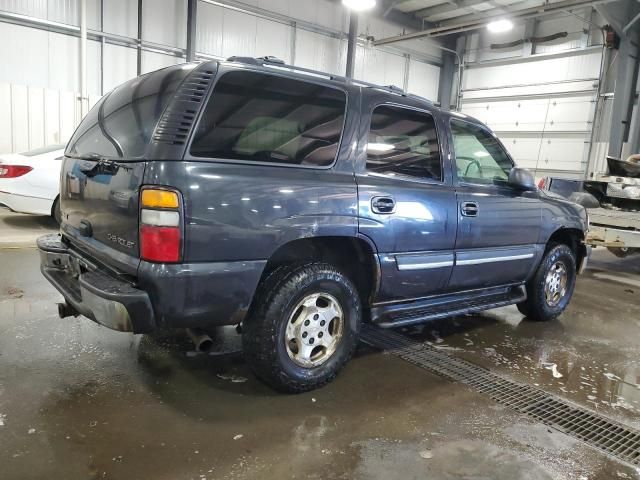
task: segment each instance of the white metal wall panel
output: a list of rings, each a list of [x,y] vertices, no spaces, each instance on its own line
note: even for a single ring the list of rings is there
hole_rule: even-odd
[[[29,124],[28,115],[29,111],[28,106],[28,87],[27,86],[11,84],[11,107],[12,129],[12,144],[14,152],[29,151]]]
[[[184,62],[186,60],[174,56],[168,55],[152,52],[142,51],[142,73],[146,73],[163,68],[169,66]]]
[[[298,66],[338,74],[344,74],[345,63],[346,61],[343,54],[343,49],[340,40],[305,30],[296,29],[296,46],[294,63]]]
[[[104,16],[104,31],[124,36],[137,37],[137,1],[127,0],[104,0],[104,7],[105,11]]]
[[[255,55],[259,57],[269,55],[274,56],[283,60],[287,63],[291,63],[292,60],[291,55],[292,49],[291,49],[293,30],[290,26],[261,18],[257,18]]]
[[[598,79],[600,64],[600,52],[593,52],[585,54],[578,54],[574,56],[522,62],[492,66],[491,65],[469,68],[463,77],[464,89],[497,88],[509,85],[526,85],[574,80]]]
[[[45,86],[48,78],[48,51],[46,47],[49,34],[44,31],[0,22],[0,66],[0,81],[8,83],[15,83],[25,85],[40,82]]]
[[[223,54],[222,46],[223,38],[223,16],[224,8],[206,3],[199,2],[198,9],[196,35],[196,51],[221,57]]]
[[[46,85],[51,88],[62,90],[80,91],[79,78],[79,59],[80,39],[76,37],[61,34],[49,33],[47,45],[48,51],[47,55],[49,75],[49,80]],[[91,71],[88,67],[86,71]]]
[[[125,47],[107,44],[104,49],[104,91],[107,92],[122,83],[136,76],[137,64],[137,51],[132,48]]]
[[[44,92],[44,122],[45,126],[44,137],[45,145],[55,144],[64,142],[60,134],[60,93],[56,90],[46,89]]]
[[[576,49],[582,47],[583,37],[583,28],[588,25],[583,22],[573,15],[564,14],[566,15],[558,15],[551,18],[545,18],[536,25],[536,36],[541,37],[555,34],[561,32],[568,32],[567,37],[550,42],[540,43],[536,45],[536,53],[549,53],[572,49]],[[584,10],[576,10],[575,13],[584,18],[589,18],[589,12]]]
[[[44,146],[45,138],[45,116],[44,89],[36,87],[28,87],[28,115],[29,131],[28,135],[29,139],[29,148],[32,149]]]
[[[11,88],[9,84],[0,83],[0,112],[4,112],[0,116],[0,154],[13,152],[12,143],[12,127]]]
[[[428,64],[411,59],[410,64],[408,86],[408,92],[422,96],[432,101],[436,101],[438,97],[439,82],[440,74],[440,67]]]
[[[223,26],[222,57],[241,56],[255,56],[256,40],[257,19],[254,15],[249,15],[229,9],[223,9]]]
[[[60,130],[60,142],[65,143],[70,139],[76,127],[80,120],[76,112],[76,106],[78,105],[77,94],[70,92],[60,92],[59,128]]]
[[[166,45],[184,48],[186,47],[186,34],[187,4],[187,0],[144,0],[142,16],[143,21],[142,30],[142,38],[151,42]]]

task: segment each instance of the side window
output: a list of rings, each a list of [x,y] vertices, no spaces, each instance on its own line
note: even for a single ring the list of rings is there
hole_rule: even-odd
[[[382,173],[389,175],[400,175],[438,180],[442,180],[442,168],[434,118],[430,114],[400,107],[384,105],[376,107],[373,112],[368,139],[366,169],[371,172]]]
[[[336,157],[343,128],[346,104],[346,94],[341,90],[298,80],[254,72],[233,71],[223,75],[215,86],[195,135],[191,150],[192,156],[243,160],[297,165],[330,166]]]
[[[491,184],[506,182],[513,163],[495,137],[476,125],[452,119],[451,126],[456,160],[455,164],[458,178],[462,181]]]

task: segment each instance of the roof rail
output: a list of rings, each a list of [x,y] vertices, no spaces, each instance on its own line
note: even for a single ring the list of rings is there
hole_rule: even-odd
[[[227,59],[227,61],[263,66],[293,71],[324,78],[344,83],[350,83],[359,86],[382,90],[399,95],[427,102],[433,104],[430,100],[420,96],[406,93],[404,90],[394,85],[385,86],[355,79],[350,79],[346,77],[329,73],[297,66],[286,64],[283,60],[273,56],[255,57],[232,56]]]

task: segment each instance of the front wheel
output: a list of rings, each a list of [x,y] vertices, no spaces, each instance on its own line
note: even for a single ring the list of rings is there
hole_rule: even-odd
[[[243,325],[243,349],[249,366],[260,379],[277,390],[294,393],[315,389],[331,381],[350,358],[355,350],[361,318],[361,305],[357,289],[345,275],[331,265],[320,263],[310,263],[304,265],[280,267],[264,280],[254,300],[254,307]]]
[[[576,261],[574,252],[565,244],[552,246],[546,253],[534,276],[527,285],[527,300],[518,304],[518,309],[529,319],[536,321],[548,321],[556,318],[566,309],[573,293],[576,280]]]

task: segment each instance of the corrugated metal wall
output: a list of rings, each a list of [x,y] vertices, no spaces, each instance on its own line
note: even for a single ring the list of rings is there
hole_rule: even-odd
[[[326,0],[245,0],[246,4],[288,17],[276,19],[202,1],[198,5],[196,52],[222,58],[234,55],[254,56],[273,55],[293,64],[332,73],[344,73],[346,61],[346,33],[348,20],[345,10],[339,3]],[[3,119],[4,133],[0,133],[0,152],[21,150],[40,145],[39,139],[62,141],[69,135],[79,118],[63,114],[64,122],[56,121],[59,111],[43,108],[45,103],[34,100],[29,108],[22,100],[23,94],[10,92],[50,91],[61,97],[71,96],[77,104],[79,86],[79,39],[74,36],[48,32],[40,29],[0,22],[0,82],[11,85],[2,91],[0,102],[9,102],[17,113],[11,120]],[[438,90],[439,68],[425,61],[438,62],[442,53],[425,43],[411,42],[411,57],[406,57],[406,52],[384,50],[361,44],[357,49],[355,77],[370,82],[408,87],[410,92],[436,99]],[[107,43],[102,50],[100,42],[90,40],[87,47],[88,71],[88,91],[91,96],[100,95],[136,75],[137,53],[135,48]],[[186,0],[143,0],[143,17],[142,36],[144,41],[171,47],[186,48]],[[0,10],[72,25],[79,25],[79,0],[0,0]],[[132,38],[137,36],[137,0],[104,0],[103,28],[105,32]],[[363,16],[360,25],[361,33],[379,38],[402,33],[403,27],[375,18]],[[178,57],[158,52],[142,51],[142,73],[184,61]],[[101,0],[87,0],[88,29],[101,30]],[[43,118],[49,130],[43,137],[39,120],[30,120],[32,114]],[[424,51],[424,55],[416,56],[415,50]],[[321,29],[306,28],[317,24]],[[292,26],[292,21],[299,22],[297,27]]]
[[[506,36],[494,35],[483,32],[467,39],[467,46],[471,45],[467,52],[468,65],[463,77],[462,111],[487,123],[503,141],[519,165],[533,170],[537,176],[554,175],[569,178],[584,178],[589,162],[589,143],[592,129],[602,51],[597,45],[601,40],[598,31],[588,39],[583,29],[590,26],[571,15],[559,18],[541,21],[536,25],[536,36],[548,35],[562,31],[568,31],[568,36],[558,41],[537,45],[533,56],[530,44],[506,49],[493,49],[488,46],[492,43],[506,42],[524,35],[524,26]],[[587,17],[590,12],[580,12]]]

